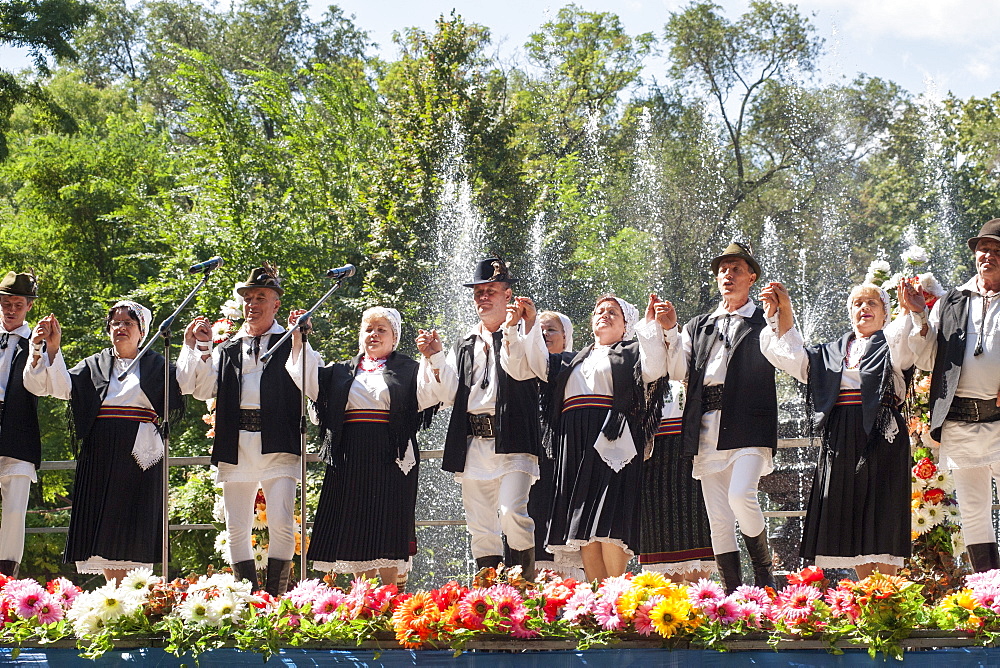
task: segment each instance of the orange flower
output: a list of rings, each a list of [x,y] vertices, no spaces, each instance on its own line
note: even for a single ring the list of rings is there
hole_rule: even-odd
[[[418,648],[432,636],[435,624],[441,620],[441,613],[437,605],[428,592],[418,592],[406,600],[400,603],[392,616],[392,623],[396,633],[397,641],[405,647],[412,649]]]

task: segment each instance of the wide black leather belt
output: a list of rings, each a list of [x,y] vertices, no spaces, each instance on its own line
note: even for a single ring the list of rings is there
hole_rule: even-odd
[[[240,409],[240,431],[260,432],[262,421],[262,411],[259,409]]]
[[[703,389],[701,407],[702,414],[715,410],[721,410],[724,385],[716,385],[714,386],[705,386]]]
[[[489,438],[495,438],[495,427],[496,419],[494,415],[490,414],[467,414],[468,422],[467,420],[468,427],[467,434],[474,437]]]
[[[978,399],[959,397],[953,397],[946,419],[967,422],[991,422],[1000,420],[1000,407],[997,407],[995,399]]]

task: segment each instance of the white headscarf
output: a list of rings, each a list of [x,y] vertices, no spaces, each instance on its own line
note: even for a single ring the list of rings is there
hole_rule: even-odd
[[[595,306],[595,310],[600,303],[609,299],[615,300],[619,305],[623,313],[625,324],[625,333],[622,341],[628,341],[634,338],[635,334],[635,326],[639,319],[639,311],[634,305],[616,296],[607,296],[602,298]]]
[[[884,307],[884,317],[883,328],[889,324],[891,320],[891,313],[890,298],[886,290],[875,284],[871,283],[862,283],[853,287],[848,294],[846,304],[849,318],[852,304],[852,297],[855,291],[862,289],[869,290],[873,290],[877,291]]]
[[[393,351],[399,346],[401,331],[401,316],[397,309],[378,306],[372,307],[364,311],[362,317],[362,325],[368,319],[376,317],[380,317],[386,319],[390,324],[395,335],[395,341],[393,345]],[[364,333],[363,329],[359,333],[359,346],[361,351],[364,351]]]
[[[568,316],[556,311],[544,311],[538,316],[554,317],[558,318],[562,327],[564,335],[564,351],[569,352],[573,350],[573,326]]]
[[[123,307],[129,309],[139,315],[142,335],[139,345],[141,346],[148,335],[152,319],[151,311],[146,307],[136,302],[129,300],[121,300],[112,305],[112,310]]]

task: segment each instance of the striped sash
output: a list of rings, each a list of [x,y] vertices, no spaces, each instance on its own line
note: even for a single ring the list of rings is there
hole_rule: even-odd
[[[847,390],[841,390],[836,403],[835,406],[841,406],[860,405],[862,404],[861,391],[860,389],[849,389]]]
[[[611,396],[603,395],[577,395],[564,400],[562,412],[583,408],[599,408],[610,409],[613,404],[613,400]]]
[[[665,418],[661,419],[659,426],[654,436],[656,437],[674,435],[678,435],[682,433],[681,424],[682,418],[678,417],[676,418]]]
[[[145,408],[130,406],[108,406],[102,405],[99,410],[97,418],[112,418],[123,419],[141,422],[147,422],[158,423],[158,415],[154,410]]]
[[[346,410],[344,416],[344,423],[389,423],[389,411],[376,409],[356,409],[354,410]]]

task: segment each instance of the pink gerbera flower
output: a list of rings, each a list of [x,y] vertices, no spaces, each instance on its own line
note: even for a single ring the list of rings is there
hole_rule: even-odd
[[[485,620],[487,615],[493,608],[492,604],[486,593],[487,590],[479,588],[470,591],[461,598],[459,602],[459,617],[463,625],[467,628],[473,630],[480,630],[485,628]]]
[[[625,625],[619,613],[616,600],[599,599],[594,607],[594,615],[600,625],[606,630],[619,630]]]
[[[582,617],[593,613],[594,607],[596,600],[596,595],[588,584],[580,584],[576,588],[573,594],[566,603],[563,613],[563,619],[570,622],[576,622]]]
[[[734,591],[738,598],[747,601],[751,601],[761,606],[769,605],[772,601],[766,590],[760,587],[749,585],[741,585]]]
[[[300,607],[313,600],[325,592],[329,587],[319,579],[308,579],[298,582],[300,583],[285,595],[295,606]]]
[[[821,593],[817,588],[807,585],[788,585],[779,595],[778,602],[779,616],[790,624],[796,624],[805,621],[813,611],[813,602],[820,598]]]
[[[513,595],[507,593],[495,599],[495,609],[499,617],[501,618],[500,625],[505,628],[511,628],[514,619],[522,619],[527,616],[527,610],[520,595],[514,590]]]
[[[14,611],[19,618],[26,619],[30,619],[38,614],[38,608],[44,597],[47,597],[47,592],[38,584],[34,582],[34,586],[28,585],[19,588],[12,593],[14,605]]]
[[[46,592],[36,607],[36,613],[39,624],[51,624],[63,619],[65,612],[59,602],[58,598]]]
[[[706,602],[703,606],[702,610],[708,619],[712,621],[717,621],[723,624],[731,624],[740,619],[741,608],[733,596],[727,596],[721,599]]]
[[[516,614],[511,619],[512,624],[511,629],[511,635],[516,638],[523,639],[533,638],[540,635],[538,631],[527,627],[527,624],[530,618],[526,607],[522,605],[522,610]]]
[[[638,633],[645,636],[650,636],[655,630],[650,618],[650,612],[654,606],[658,604],[663,598],[663,596],[653,596],[646,602],[641,604],[637,607],[632,619],[635,628]]]
[[[689,586],[688,595],[692,605],[699,608],[710,602],[718,601],[725,597],[724,591],[720,585],[703,577],[697,583]]]
[[[313,603],[312,610],[315,620],[319,623],[325,623],[336,619],[336,613],[346,599],[346,595],[342,591],[332,589],[325,593],[319,592],[316,599]]]

